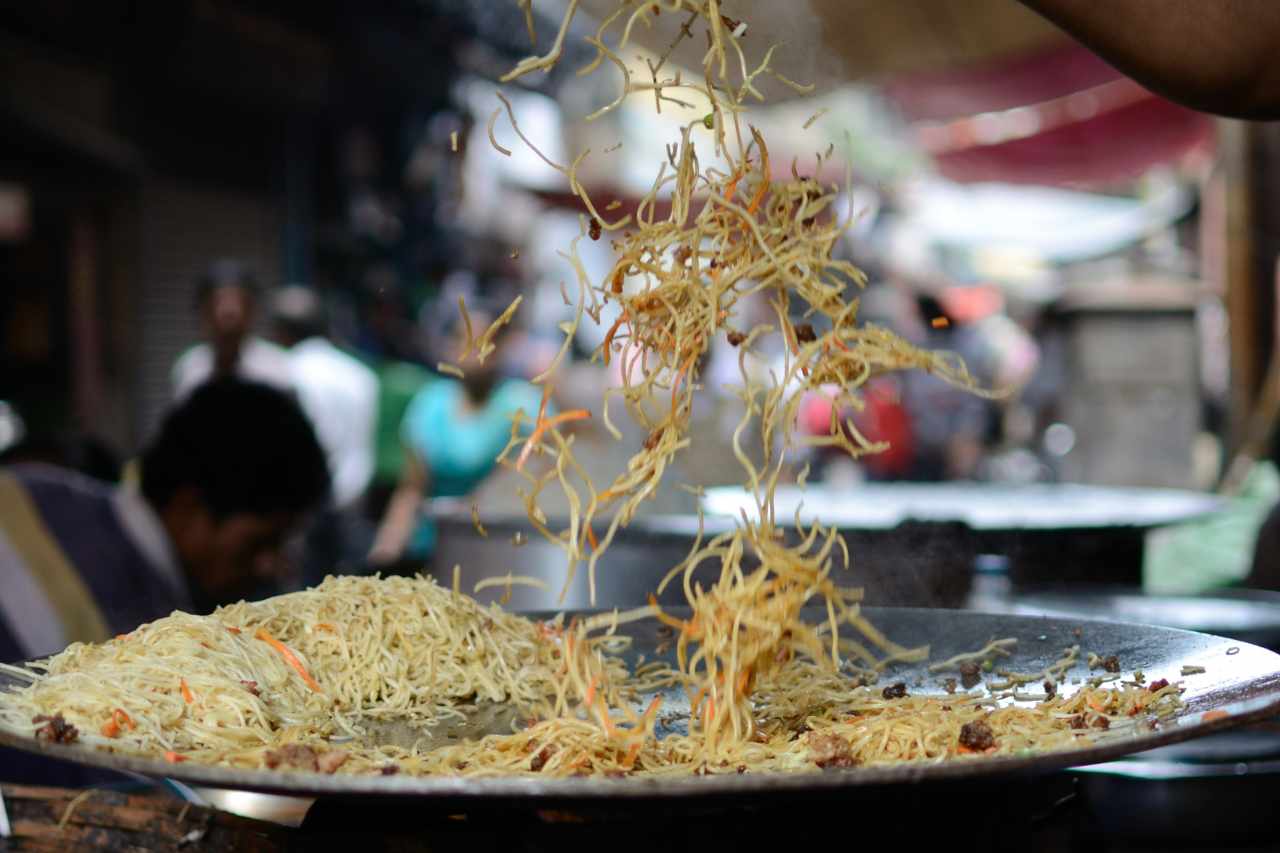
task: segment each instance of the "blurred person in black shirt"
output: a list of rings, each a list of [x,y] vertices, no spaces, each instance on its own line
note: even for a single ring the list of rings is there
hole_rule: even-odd
[[[291,397],[262,384],[226,379],[204,384],[171,412],[141,458],[139,482],[116,486],[55,465],[21,464],[0,470],[0,625],[0,660],[11,661],[53,654],[73,642],[98,642],[179,609],[203,612],[251,594],[273,562],[286,535],[328,496],[329,482],[325,456],[306,417]]]

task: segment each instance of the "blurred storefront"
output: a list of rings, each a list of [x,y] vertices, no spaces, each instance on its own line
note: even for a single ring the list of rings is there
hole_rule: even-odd
[[[231,256],[247,262],[268,286],[304,280],[341,295],[379,287],[378,269],[391,269],[392,290],[411,290],[431,273],[446,242],[434,215],[447,166],[424,170],[414,157],[428,139],[439,149],[441,130],[430,121],[451,106],[451,88],[460,73],[496,73],[527,48],[518,9],[472,9],[462,2],[396,3],[373,9],[344,2],[248,4],[226,0],[195,0],[156,7],[61,3],[5,4],[0,39],[0,227],[0,317],[4,330],[0,361],[0,398],[20,409],[34,432],[89,432],[121,450],[132,450],[169,401],[169,366],[199,335],[193,292],[199,272],[213,259]],[[338,301],[376,314],[380,301],[346,296]]]

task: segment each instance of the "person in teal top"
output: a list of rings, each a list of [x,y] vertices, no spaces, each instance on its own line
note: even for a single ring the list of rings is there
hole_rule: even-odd
[[[425,497],[462,497],[472,493],[496,468],[496,459],[509,440],[513,418],[523,410],[525,423],[532,424],[540,406],[541,391],[525,380],[498,377],[498,353],[493,353],[482,366],[469,359],[464,368],[466,375],[462,381],[441,376],[430,380],[411,400],[401,423],[400,436],[405,455],[403,473],[382,521],[368,559],[376,566],[421,564],[429,560],[435,545],[435,526],[419,519],[420,504]],[[473,328],[484,329],[490,320],[472,311]],[[456,353],[460,346],[446,350]]]

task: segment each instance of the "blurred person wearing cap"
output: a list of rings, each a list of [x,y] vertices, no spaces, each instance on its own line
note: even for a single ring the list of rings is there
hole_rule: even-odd
[[[212,378],[234,376],[289,390],[292,382],[292,367],[285,350],[251,333],[256,319],[258,286],[252,273],[236,260],[224,259],[212,263],[198,282],[197,303],[204,341],[189,348],[178,358],[171,372],[171,382],[175,399],[181,399],[202,383]]]
[[[307,555],[303,563],[303,585],[315,584],[341,565],[360,559],[367,550],[372,533],[367,532],[360,509],[375,468],[375,439],[379,402],[379,383],[376,374],[360,360],[337,347],[327,335],[328,322],[323,302],[314,289],[292,284],[273,293],[271,304],[271,323],[274,340],[285,348],[292,370],[292,384],[303,409],[311,421],[326,454],[332,481],[332,504],[316,520],[307,535]]]

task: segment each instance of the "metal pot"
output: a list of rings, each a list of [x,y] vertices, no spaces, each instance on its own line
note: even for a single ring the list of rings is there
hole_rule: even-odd
[[[438,540],[433,571],[440,583],[450,584],[453,565],[460,565],[463,590],[470,592],[478,581],[512,574],[538,578],[550,586],[550,592],[527,586],[512,586],[506,607],[519,610],[643,606],[668,571],[687,556],[697,537],[698,521],[695,515],[654,515],[639,518],[619,532],[596,568],[596,599],[592,602],[585,567],[581,565],[568,586],[564,585],[566,558],[560,548],[544,539],[523,516],[507,515],[482,518],[486,536],[479,533],[467,507],[459,503],[434,501],[427,513],[437,526]],[[841,527],[851,554],[851,569],[839,582],[865,588],[867,603],[883,606],[962,607],[969,593],[978,541],[962,522],[906,521],[886,528]],[[671,583],[657,598],[665,606],[685,603],[680,583]],[[704,537],[730,530],[734,522],[728,518],[707,518],[704,522]],[[488,588],[477,595],[482,601],[497,600],[508,594],[505,588]],[[714,581],[720,568],[706,563],[695,576]],[[567,522],[551,519],[550,529],[567,528]]]
[[[1280,834],[1280,812],[1262,805],[1280,797],[1280,721],[1265,720],[1251,726],[1101,764],[1074,769],[1082,834],[1104,842],[1112,849],[1124,849],[1122,841],[1146,849],[1219,849],[1224,845],[1256,844],[1267,850]],[[1275,649],[1280,648],[1280,593],[1248,589],[1222,590],[1205,596],[1149,596],[1136,589],[1086,590],[1065,588],[1016,598],[1008,609],[1021,615],[1054,618],[1105,618],[1199,631]]]

